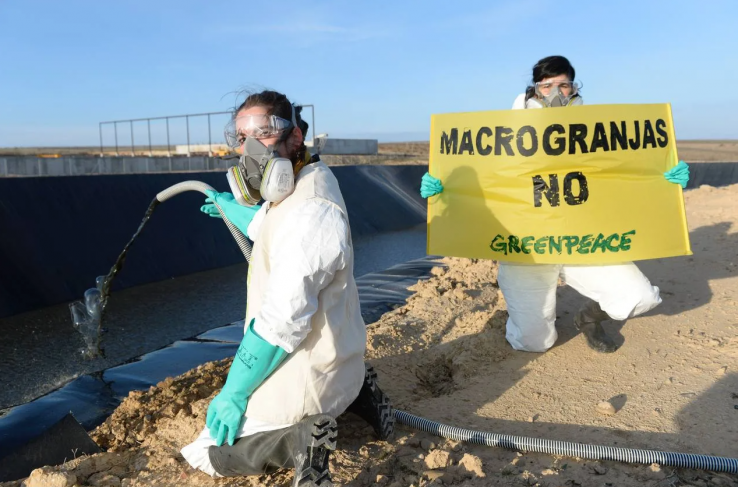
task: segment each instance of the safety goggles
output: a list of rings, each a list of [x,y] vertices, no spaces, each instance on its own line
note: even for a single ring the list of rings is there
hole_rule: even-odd
[[[554,87],[558,88],[559,93],[564,93],[568,96],[572,96],[576,94],[581,87],[581,83],[568,81],[540,82],[535,83],[535,87],[536,93],[540,96],[548,96]]]
[[[261,115],[245,115],[239,116],[233,119],[226,125],[225,132],[225,137],[227,145],[233,149],[237,149],[242,146],[247,137],[255,139],[261,139],[273,137],[281,134],[286,130],[293,126],[292,122],[275,115]]]

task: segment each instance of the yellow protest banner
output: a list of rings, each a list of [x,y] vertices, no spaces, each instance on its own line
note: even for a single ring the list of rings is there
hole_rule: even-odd
[[[596,105],[549,109],[489,111],[433,115],[431,121],[430,174],[442,180],[444,192],[428,199],[428,254],[529,263],[604,264],[691,254],[681,186],[666,181],[663,174],[678,163],[670,104],[649,104],[645,105]]]

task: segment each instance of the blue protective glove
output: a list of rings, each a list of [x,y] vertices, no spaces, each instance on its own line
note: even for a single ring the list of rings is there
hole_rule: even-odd
[[[689,180],[689,168],[688,164],[683,161],[679,161],[677,165],[668,171],[664,173],[665,177],[669,182],[679,184],[685,189]]]
[[[202,212],[212,217],[221,218],[220,213],[214,203],[219,205],[227,217],[244,235],[248,236],[247,229],[254,216],[261,207],[260,205],[249,207],[239,204],[231,193],[225,192],[220,193],[213,190],[206,190],[207,197],[205,202],[210,204],[203,205],[200,209]]]
[[[253,331],[254,320],[252,320],[236,353],[225,384],[219,394],[213,399],[208,408],[206,420],[206,425],[210,431],[210,436],[216,441],[216,445],[221,446],[226,439],[229,445],[233,445],[240,426],[241,421],[246,410],[248,398],[271,374],[289,354],[281,348],[270,344]]]
[[[440,180],[430,175],[429,173],[425,173],[421,181],[421,186],[420,193],[423,198],[428,198],[435,195],[440,194],[444,189],[442,184]]]

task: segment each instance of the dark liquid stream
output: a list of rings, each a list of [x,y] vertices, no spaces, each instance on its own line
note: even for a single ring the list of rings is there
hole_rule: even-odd
[[[126,245],[107,275],[96,277],[96,287],[85,291],[83,300],[74,302],[69,305],[74,327],[82,334],[87,347],[80,350],[84,357],[90,359],[105,355],[101,345],[102,321],[109,297],[112,282],[121,270],[125,262],[129,250],[151,217],[159,202],[155,197],[149,206],[136,232]]]

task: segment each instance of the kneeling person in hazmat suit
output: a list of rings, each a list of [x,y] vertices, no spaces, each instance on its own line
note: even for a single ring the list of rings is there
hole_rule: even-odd
[[[606,319],[623,320],[645,313],[661,303],[659,292],[633,262],[614,265],[577,265],[523,264],[499,262],[498,282],[508,307],[509,316],[506,326],[506,339],[514,349],[541,353],[553,346],[557,338],[556,325],[556,290],[559,277],[589,300],[575,315],[574,324],[585,336],[590,347],[599,352],[614,352],[618,347],[601,325]],[[533,85],[514,100],[513,109],[564,107],[583,104],[575,79],[575,70],[564,56],[552,56],[540,60],[533,68]],[[421,195],[425,198],[441,193],[443,189],[442,181],[425,173],[421,185]],[[688,179],[688,167],[681,160],[679,165],[665,174],[667,180],[685,187]]]
[[[336,447],[337,429],[336,417],[348,409],[367,420],[383,440],[392,433],[394,418],[388,399],[376,385],[376,374],[364,362],[366,333],[353,274],[353,249],[346,207],[335,176],[323,162],[307,153],[303,136],[309,126],[300,117],[301,107],[294,107],[285,96],[272,90],[250,95],[236,111],[225,135],[231,144],[243,152],[238,166],[228,171],[233,194],[210,192],[202,211],[213,216],[220,216],[213,203],[220,205],[226,218],[255,242],[249,269],[245,333],[223,387],[208,407],[206,426],[199,438],[181,451],[191,465],[215,476],[258,475],[286,467],[295,467],[294,485],[331,485],[327,456]]]

